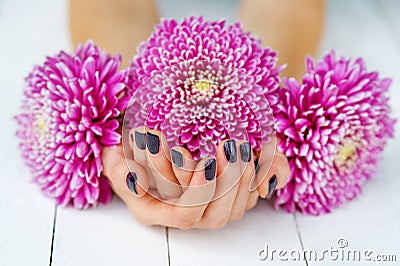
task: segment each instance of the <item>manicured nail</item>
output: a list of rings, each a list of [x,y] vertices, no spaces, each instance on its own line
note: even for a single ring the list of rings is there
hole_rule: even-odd
[[[249,142],[245,142],[245,143],[240,144],[240,149],[241,157],[242,161],[247,162],[245,163],[250,162],[251,158],[251,147]]]
[[[276,175],[273,175],[271,179],[269,181],[269,189],[267,197],[269,200],[271,197],[273,192],[274,192],[277,185],[277,180]]]
[[[255,168],[255,172],[257,175],[260,169],[258,162],[258,158],[257,157],[254,161]]]
[[[148,150],[153,154],[157,154],[159,151],[159,149],[160,141],[158,136],[149,132],[148,131],[146,139],[147,145]]]
[[[216,160],[214,159],[210,159],[205,162],[205,179],[210,181],[214,179],[215,178],[216,168]]]
[[[229,140],[224,143],[224,150],[226,158],[227,159],[229,163],[235,163],[237,160],[237,153],[236,144],[235,140],[231,139],[233,140]]]
[[[142,133],[137,131],[135,131],[135,141],[137,146],[140,150],[144,150],[146,147],[146,133]]]
[[[182,167],[183,165],[183,158],[182,154],[178,151],[174,149],[171,150],[171,155],[173,163],[178,167]]]
[[[128,187],[134,194],[138,195],[138,194],[136,186],[137,182],[137,177],[135,173],[131,172],[130,171],[127,175],[126,180]]]

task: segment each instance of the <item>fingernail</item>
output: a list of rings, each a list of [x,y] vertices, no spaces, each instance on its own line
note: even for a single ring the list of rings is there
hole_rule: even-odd
[[[249,142],[245,142],[245,143],[240,144],[240,149],[241,157],[242,161],[247,162],[245,163],[250,162],[251,156],[251,147]]]
[[[237,160],[237,152],[235,140],[231,139],[233,140],[229,140],[224,143],[224,150],[226,158],[227,159],[229,163],[235,163]]]
[[[144,150],[146,147],[146,133],[143,133],[135,131],[135,139],[136,145],[140,150]]]
[[[178,151],[174,149],[171,150],[171,155],[173,163],[178,167],[182,167],[183,165],[183,158],[182,154]]]
[[[138,195],[138,194],[136,186],[137,182],[137,177],[135,173],[131,172],[130,171],[127,175],[126,180],[128,187],[134,194]]]
[[[255,168],[255,172],[257,175],[260,169],[258,162],[258,158],[257,157],[254,161]]]
[[[276,175],[273,175],[271,179],[269,181],[269,189],[268,193],[267,198],[270,199],[272,195],[275,190],[277,184],[277,180]]]
[[[146,140],[147,144],[147,147],[151,154],[157,154],[159,151],[159,143],[160,145],[159,137],[156,135],[149,132],[148,131]]]
[[[216,166],[216,160],[214,159],[210,159],[205,162],[205,179],[211,181],[209,180],[213,180],[215,178]]]

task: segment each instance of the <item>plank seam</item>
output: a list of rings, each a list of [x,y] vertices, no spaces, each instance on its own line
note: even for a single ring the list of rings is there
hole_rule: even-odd
[[[168,266],[170,266],[171,265],[170,260],[170,250],[169,235],[169,227],[165,227],[166,237],[167,250],[167,254]]]
[[[52,237],[51,242],[50,253],[49,266],[52,266],[53,258],[54,243],[55,235],[56,223],[57,219],[58,207],[56,203],[55,205],[54,216],[53,220]]]
[[[300,230],[296,214],[294,213],[293,212],[293,216],[295,224],[297,234],[300,244],[301,248],[303,252],[303,259],[306,265],[307,266],[309,266],[307,259],[305,255],[304,250],[305,250],[303,241]]]

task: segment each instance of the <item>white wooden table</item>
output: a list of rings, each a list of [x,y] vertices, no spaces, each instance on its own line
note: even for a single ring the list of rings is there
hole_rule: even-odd
[[[370,249],[374,254],[395,254],[398,262],[368,263],[372,265],[400,265],[400,129],[397,123],[396,139],[390,142],[380,167],[380,174],[365,186],[364,192],[358,199],[328,215],[316,218],[274,210],[268,202],[262,201],[240,221],[233,222],[220,231],[204,230],[182,231],[158,227],[149,228],[136,223],[120,200],[114,198],[112,204],[85,211],[56,207],[54,203],[41,195],[37,187],[29,182],[29,173],[20,158],[14,133],[17,127],[11,117],[17,112],[20,103],[23,78],[35,63],[43,62],[44,55],[53,54],[62,49],[71,50],[68,27],[66,0],[0,0],[0,233],[0,265],[217,265],[251,265],[260,264],[279,265],[283,263],[290,265],[365,265],[367,262],[317,261],[310,259],[303,261],[260,260],[258,254],[267,244],[270,249],[300,250],[313,249],[319,252],[330,247],[338,248],[337,239],[344,238],[352,249]],[[364,56],[370,69],[378,69],[383,75],[395,78],[391,91],[392,102],[396,117],[400,119],[400,1],[395,0],[369,1],[330,0],[329,4],[326,31],[321,46],[321,53],[334,48],[346,56]],[[174,1],[161,2],[162,13],[169,16],[181,16],[190,12],[205,13],[214,18],[227,17],[232,21],[235,7],[229,0],[225,0],[218,4],[211,1]]]

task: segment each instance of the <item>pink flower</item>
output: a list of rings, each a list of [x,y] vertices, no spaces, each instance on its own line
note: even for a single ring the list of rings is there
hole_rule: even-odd
[[[362,185],[376,173],[378,168],[377,164],[381,158],[383,149],[389,137],[393,137],[395,120],[390,117],[391,112],[386,94],[391,83],[391,79],[380,79],[377,72],[368,72],[362,59],[351,61],[343,57],[336,59],[335,53],[331,52],[315,65],[311,57],[306,60],[307,73],[304,77],[301,85],[293,79],[284,80],[285,86],[280,93],[281,99],[278,113],[275,117],[278,135],[283,139],[278,148],[288,157],[291,170],[291,175],[288,185],[278,192],[276,206],[283,205],[287,211],[292,212],[296,210],[309,214],[316,215],[329,212],[333,209],[354,198],[361,192]]]
[[[57,200],[57,203],[64,206],[70,204],[77,208],[86,208],[90,206],[94,206],[99,202],[106,203],[110,201],[112,193],[106,178],[102,175],[101,146],[111,146],[120,143],[120,135],[115,131],[119,125],[117,118],[128,103],[125,98],[119,99],[125,89],[126,73],[119,71],[121,60],[120,56],[111,57],[105,51],[101,51],[91,41],[77,47],[74,56],[62,51],[54,57],[48,57],[42,66],[36,66],[26,79],[26,83],[21,113],[16,117],[19,127],[17,134],[21,141],[20,146],[23,156],[33,175],[35,181],[46,195]]]
[[[150,128],[161,130],[166,136],[169,145],[181,145],[187,148],[195,158],[214,155],[216,144],[227,138],[248,139],[253,148],[260,149],[262,142],[267,142],[273,132],[272,112],[268,106],[274,107],[278,103],[279,75],[282,67],[276,67],[277,53],[268,48],[263,48],[260,40],[249,33],[244,31],[239,23],[227,26],[224,21],[206,21],[201,17],[188,17],[180,23],[173,19],[164,19],[147,41],[140,45],[130,67],[130,96],[134,96],[126,116],[127,126],[131,128],[146,124]]]

